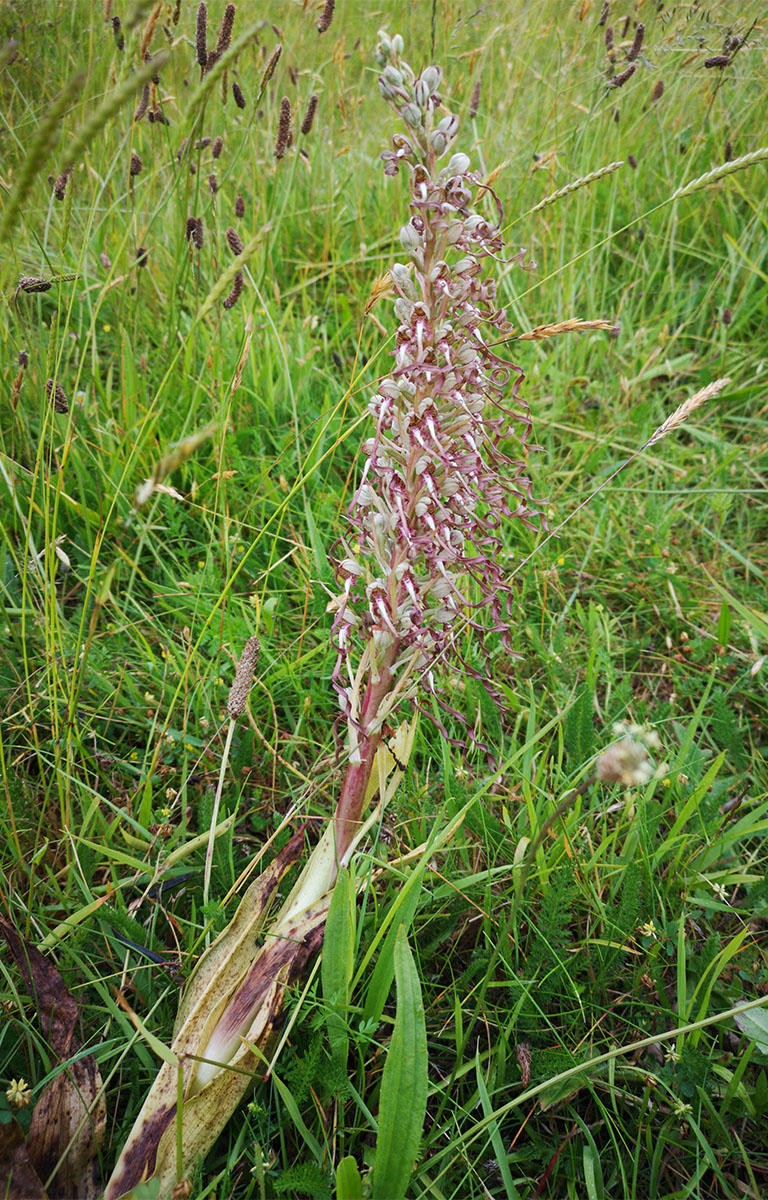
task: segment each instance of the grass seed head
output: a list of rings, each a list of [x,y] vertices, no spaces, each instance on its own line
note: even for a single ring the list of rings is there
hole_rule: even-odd
[[[693,412],[706,402],[719,394],[731,381],[730,377],[723,377],[710,383],[683,402],[655,431],[645,446],[651,446],[667,435],[684,424]]]
[[[637,63],[631,62],[625,69],[608,82],[607,86],[614,88],[620,88],[628,81],[635,72],[637,68]]]
[[[235,216],[238,218],[243,218],[245,211],[245,204],[243,195],[238,193],[235,203]]]
[[[234,3],[228,3],[225,9],[218,35],[216,47],[216,51],[217,57],[221,57],[230,46],[232,35],[234,22],[236,11],[236,7]]]
[[[246,105],[245,97],[239,84],[237,81],[233,81],[232,86],[232,93],[236,105],[240,110],[245,109]]]
[[[73,168],[69,165],[56,179],[53,186],[53,194],[56,199],[60,201],[64,199],[69,180],[72,174]]]
[[[23,275],[19,278],[17,288],[20,291],[31,293],[43,293],[48,291],[52,286],[51,282],[43,278]]]
[[[139,175],[143,168],[143,163],[141,157],[134,150],[131,154],[129,173],[132,178]]]
[[[277,44],[273,50],[265,66],[260,83],[259,93],[262,94],[273,75],[283,51],[282,44]]]
[[[211,154],[213,159],[215,160],[219,158],[221,154],[223,146],[223,136],[217,136],[212,143]]]
[[[214,172],[208,175],[208,184],[211,194],[215,196],[218,190],[218,181],[217,177]]]
[[[149,106],[150,96],[151,95],[149,81],[143,86],[139,103],[134,113],[134,122],[137,123],[142,120],[146,113]]]
[[[598,26],[601,27],[605,25],[609,15],[610,7],[608,0],[604,0],[601,10],[598,22]]]
[[[244,284],[244,276],[242,271],[238,271],[234,278],[232,288],[230,292],[225,298],[223,302],[224,309],[228,310],[234,307],[243,292]]]
[[[312,94],[309,99],[307,106],[300,128],[303,135],[307,135],[311,131],[316,113],[318,102],[318,94]]]
[[[208,58],[207,43],[207,34],[208,16],[207,7],[205,0],[201,0],[197,10],[196,21],[196,38],[195,42],[197,62],[203,72],[206,67]]]
[[[61,384],[49,378],[46,383],[46,395],[49,401],[53,402],[54,412],[63,414],[69,412],[69,403],[65,392]]]
[[[238,663],[233,684],[230,690],[227,703],[228,712],[232,720],[237,720],[244,712],[249,693],[253,685],[255,669],[260,649],[260,642],[257,636],[252,636],[246,643]]]
[[[655,84],[651,94],[652,103],[658,101],[663,95],[665,85],[663,80],[659,79]]]
[[[235,257],[243,253],[243,244],[238,234],[234,228],[230,226],[226,231],[225,236],[231,252]]]
[[[482,80],[478,79],[475,83],[471,94],[468,111],[468,115],[470,119],[474,119],[477,115],[479,108],[482,86]]]
[[[274,151],[275,158],[279,160],[283,158],[289,143],[289,137],[291,130],[291,105],[288,97],[284,96],[281,101],[278,131]]]
[[[644,40],[645,32],[645,27],[644,23],[638,23],[635,32],[632,44],[627,54],[627,59],[631,62],[636,59],[641,49]]]
[[[116,15],[112,17],[112,28],[114,40],[118,51],[122,52],[125,47],[125,38],[122,29],[122,24],[119,16]]]
[[[335,0],[325,0],[324,6],[319,20],[317,26],[318,32],[321,34],[327,31],[331,24],[333,18],[335,7]]]

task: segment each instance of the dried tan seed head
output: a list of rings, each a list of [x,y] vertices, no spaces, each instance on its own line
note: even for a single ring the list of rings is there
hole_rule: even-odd
[[[273,50],[266,64],[260,83],[259,90],[259,94],[263,93],[275,70],[281,56],[283,48],[279,43]]]
[[[707,385],[685,401],[657,428],[645,446],[651,446],[665,436],[681,426],[695,410],[707,401],[713,398],[732,381],[728,376],[716,380]]]

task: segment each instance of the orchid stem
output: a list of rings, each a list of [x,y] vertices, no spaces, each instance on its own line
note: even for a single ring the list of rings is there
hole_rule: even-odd
[[[210,826],[204,869],[203,894],[203,909],[207,905],[209,894],[213,852],[218,815],[224,779],[230,753],[233,736],[236,724],[235,720],[230,720],[223,752]],[[210,930],[206,934],[206,947],[210,942]]]

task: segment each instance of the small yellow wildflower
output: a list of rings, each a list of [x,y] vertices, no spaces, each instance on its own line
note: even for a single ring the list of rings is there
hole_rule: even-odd
[[[639,927],[640,934],[645,937],[656,938],[657,936],[657,931],[653,920],[651,919]]]
[[[18,1079],[12,1079],[10,1085],[6,1091],[6,1099],[11,1106],[19,1109],[28,1107],[31,1102],[32,1097],[32,1093],[31,1089],[23,1077]]]

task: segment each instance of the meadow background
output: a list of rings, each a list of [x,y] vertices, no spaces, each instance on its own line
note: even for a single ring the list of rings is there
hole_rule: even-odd
[[[536,270],[498,264],[499,293],[518,332],[566,318],[607,319],[615,329],[505,347],[524,370],[537,444],[530,467],[552,527],[575,514],[552,540],[510,529],[520,658],[494,661],[506,704],[499,715],[482,692],[457,681],[453,699],[503,764],[495,773],[478,750],[454,748],[422,721],[409,774],[360,868],[372,874],[358,918],[347,1071],[330,1059],[320,973],[295,993],[273,1081],[258,1085],[194,1180],[194,1196],[332,1196],[338,1160],[370,1161],[394,996],[379,1019],[374,969],[383,934],[405,918],[424,990],[430,1065],[427,1123],[409,1197],[762,1197],[768,1189],[768,1041],[744,1035],[728,1010],[768,992],[768,798],[765,773],[767,241],[765,162],[673,202],[674,190],[712,168],[768,145],[767,48],[758,5],[613,3],[603,26],[600,3],[340,4],[322,36],[313,4],[238,5],[235,37],[263,16],[235,68],[245,107],[218,86],[201,99],[194,46],[196,5],[162,3],[146,51],[172,50],[149,102],[165,119],[132,121],[142,90],[126,83],[139,70],[152,6],[105,5],[124,23],[118,38],[96,3],[6,0],[0,8],[0,221],[37,135],[33,177],[1,248],[0,563],[0,911],[54,960],[80,1007],[80,1041],[97,1057],[107,1096],[106,1177],[158,1065],[115,993],[163,1040],[169,1039],[180,989],[206,932],[226,925],[241,871],[292,806],[317,818],[330,811],[340,771],[333,734],[332,551],[357,474],[372,382],[388,369],[395,322],[381,278],[399,254],[398,230],[408,214],[404,179],[385,179],[378,159],[396,126],[376,87],[376,30],[402,33],[412,65],[441,64],[446,102],[463,120],[457,145],[489,176],[503,204],[508,258],[525,245]],[[22,1075],[36,1096],[57,1070],[17,970],[0,960],[0,1122],[29,1121],[3,1094]],[[263,640],[259,681],[238,731],[221,807],[210,904],[202,908],[203,863],[234,663],[252,632]],[[659,777],[635,790],[593,782],[594,762],[618,721],[650,726],[659,736]],[[725,375],[733,382],[677,432],[645,451],[591,502],[576,510],[690,393]],[[314,126],[277,162],[273,152],[282,95],[302,117],[312,92],[320,97]],[[224,235],[230,225],[251,248],[242,296],[225,310],[231,254]],[[623,166],[533,214],[531,209],[557,189],[619,159]],[[619,88],[606,83],[625,67],[638,19],[647,27],[634,74]],[[471,800],[450,843],[419,849]],[[46,112],[74,76],[53,133],[45,135]],[[62,200],[52,190],[70,148],[76,161]],[[64,388],[69,412],[58,412],[45,392],[48,378]],[[23,275],[56,281],[45,293],[17,290]],[[202,249],[184,238],[189,215],[203,219]],[[260,97],[264,65],[278,43],[284,53]],[[117,95],[114,113],[93,121],[101,103]],[[209,4],[214,33],[225,5]]]

